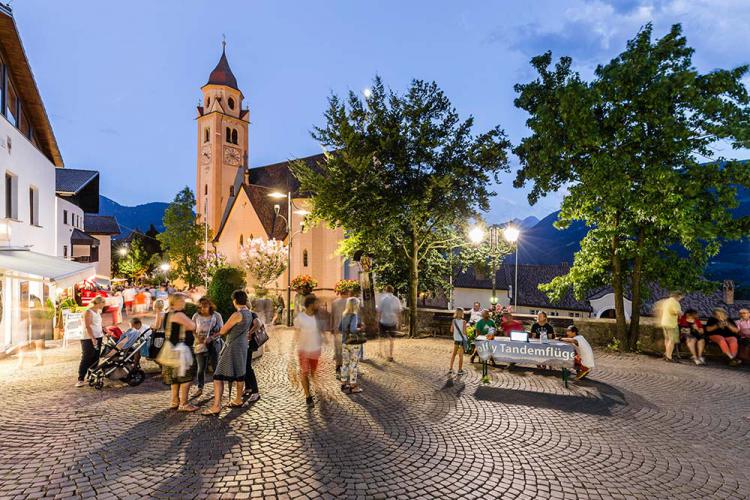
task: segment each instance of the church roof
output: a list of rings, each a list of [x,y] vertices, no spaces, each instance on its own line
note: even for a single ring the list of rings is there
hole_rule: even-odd
[[[300,160],[314,166],[324,160],[324,154],[318,154],[307,157],[268,165],[247,170],[247,176],[250,182],[243,182],[239,170],[235,185],[234,192],[239,193],[241,188],[248,197],[269,238],[283,240],[286,236],[286,227],[283,219],[276,216],[274,206],[280,202],[267,197],[270,190],[276,190],[283,193],[292,192],[293,197],[300,198],[307,197],[304,193],[299,192],[299,183],[290,170],[289,165],[292,161]],[[232,196],[228,201],[214,240],[219,239],[229,217],[237,196]],[[281,214],[286,215],[286,208],[282,207]]]
[[[227,86],[236,90],[239,90],[236,78],[233,73],[229,65],[226,55],[224,46],[219,62],[210,74],[209,79],[206,85],[210,84]]]

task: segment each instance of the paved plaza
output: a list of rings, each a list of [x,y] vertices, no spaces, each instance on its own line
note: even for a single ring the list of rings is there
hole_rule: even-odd
[[[291,333],[276,332],[257,368],[263,398],[251,407],[224,411],[219,418],[169,411],[169,392],[156,376],[137,388],[75,389],[76,346],[50,350],[46,366],[14,371],[10,359],[0,363],[0,498],[80,497],[113,498],[272,498],[750,498],[750,370],[731,370],[722,365],[670,365],[650,357],[598,354],[599,366],[589,380],[564,388],[559,378],[528,369],[492,370],[492,383],[482,386],[478,364],[462,377],[451,381],[446,374],[451,342],[442,339],[397,340],[396,363],[385,363],[375,342],[368,343],[361,394],[351,396],[340,393],[328,350],[321,365],[317,406],[308,410],[289,364],[292,357]]]

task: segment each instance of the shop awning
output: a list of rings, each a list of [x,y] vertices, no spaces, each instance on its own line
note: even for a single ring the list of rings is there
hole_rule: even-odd
[[[93,277],[96,271],[95,265],[75,262],[35,252],[22,248],[4,249],[0,248],[0,273],[11,276],[18,275],[28,275],[41,277],[52,282],[59,287],[67,288],[85,279]]]

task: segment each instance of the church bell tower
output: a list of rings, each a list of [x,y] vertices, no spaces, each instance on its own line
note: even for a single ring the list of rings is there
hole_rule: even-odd
[[[243,95],[231,70],[226,55],[226,43],[223,43],[222,54],[218,63],[210,74],[208,81],[201,89],[203,97],[202,105],[198,106],[197,127],[198,136],[197,149],[196,212],[199,221],[206,220],[211,230],[216,234],[229,197],[233,195],[234,184],[240,170],[244,173],[248,163],[248,139],[249,109],[243,109]]]

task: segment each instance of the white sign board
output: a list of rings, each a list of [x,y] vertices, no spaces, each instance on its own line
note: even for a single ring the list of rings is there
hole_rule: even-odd
[[[77,314],[66,309],[62,313],[64,332],[64,340],[80,340],[84,338],[85,327],[84,326],[84,313],[77,312]]]

